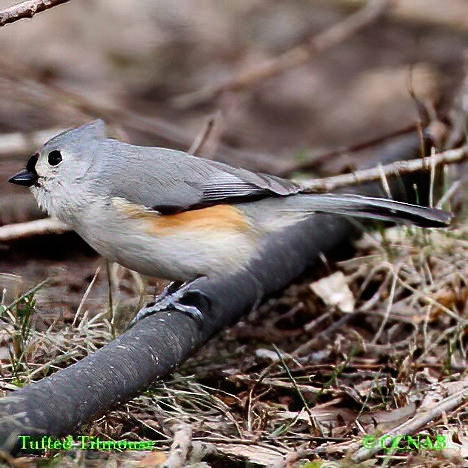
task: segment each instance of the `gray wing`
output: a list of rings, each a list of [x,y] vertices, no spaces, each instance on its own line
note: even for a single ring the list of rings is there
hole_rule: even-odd
[[[293,182],[270,175],[259,173],[254,173],[245,169],[235,168],[216,162],[210,162],[211,175],[203,181],[199,182],[194,182],[193,185],[198,187],[202,194],[202,203],[234,201],[247,201],[252,198],[256,199],[271,196],[285,196],[300,192],[300,187]]]
[[[235,168],[225,164],[192,156],[182,152],[167,149],[139,147],[109,140],[113,147],[112,154],[120,153],[125,155],[127,171],[119,177],[112,177],[115,182],[114,195],[123,196],[130,201],[139,203],[165,214],[170,214],[225,203],[241,203],[268,197],[286,196],[300,192],[301,187],[293,182],[266,174],[259,174],[240,168]],[[106,172],[113,170],[110,165],[106,167]]]

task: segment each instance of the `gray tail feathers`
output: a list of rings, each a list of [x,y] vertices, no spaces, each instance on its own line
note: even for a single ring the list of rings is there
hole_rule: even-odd
[[[388,199],[367,197],[358,195],[346,194],[304,194],[291,197],[290,200],[296,199],[295,206],[287,210],[291,211],[314,212],[345,215],[349,216],[391,221],[398,222],[408,222],[423,227],[448,227],[452,218],[452,214],[442,210],[399,202]],[[297,204],[298,199],[302,199],[303,205]]]

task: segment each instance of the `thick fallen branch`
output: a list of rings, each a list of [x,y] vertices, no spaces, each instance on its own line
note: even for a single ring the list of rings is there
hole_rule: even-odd
[[[52,8],[58,5],[69,2],[71,0],[28,0],[2,10],[0,10],[0,27],[10,23],[12,23],[21,19],[30,18],[39,13]]]

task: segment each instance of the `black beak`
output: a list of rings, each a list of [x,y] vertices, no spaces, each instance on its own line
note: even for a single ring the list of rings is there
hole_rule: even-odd
[[[15,184],[23,186],[30,187],[36,183],[37,181],[37,175],[35,172],[31,172],[26,169],[25,169],[12,176],[9,180],[9,182]]]
[[[36,184],[38,179],[38,175],[35,169],[35,166],[38,159],[38,154],[34,154],[29,160],[25,169],[19,172],[10,178],[9,182],[14,184],[23,186],[30,187]]]

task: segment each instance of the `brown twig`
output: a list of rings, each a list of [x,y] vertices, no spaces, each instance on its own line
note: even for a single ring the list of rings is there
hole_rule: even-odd
[[[468,144],[460,148],[450,150],[423,158],[414,160],[400,161],[386,165],[373,168],[327,178],[310,180],[302,184],[307,191],[316,192],[327,192],[335,190],[340,187],[360,184],[371,181],[382,179],[382,177],[401,176],[413,172],[430,169],[431,165],[451,164],[460,162],[464,160],[468,157]]]
[[[196,137],[193,142],[188,151],[189,154],[196,155],[201,155],[209,139],[212,135],[215,129],[217,122],[221,116],[220,112],[218,112],[210,116],[209,116],[200,132]]]
[[[69,2],[71,0],[28,0],[1,10],[0,11],[0,27],[10,23],[12,23],[21,19],[30,18],[41,12],[52,8],[58,5]]]
[[[375,147],[380,144],[386,143],[391,140],[417,131],[417,124],[410,124],[405,127],[362,141],[343,147],[336,148],[313,156],[305,161],[296,162],[292,162],[289,167],[286,167],[284,171],[277,172],[275,175],[282,177],[289,177],[292,173],[309,171],[313,170],[327,162],[341,156]]]
[[[63,223],[56,219],[50,218],[43,219],[23,223],[19,223],[2,226],[0,228],[0,242],[12,241],[37,235],[52,234],[61,234],[70,230],[70,228]]]
[[[211,100],[227,91],[238,91],[246,88],[258,81],[273,77],[287,70],[294,68],[307,62],[316,54],[341,42],[361,29],[368,24],[376,20],[386,12],[390,4],[390,0],[369,0],[366,6],[340,23],[336,24],[327,30],[319,34],[303,45],[297,46],[285,52],[278,57],[241,73],[233,78],[219,85],[207,87],[194,92],[181,95],[174,99],[174,105],[180,108],[188,108]]]

